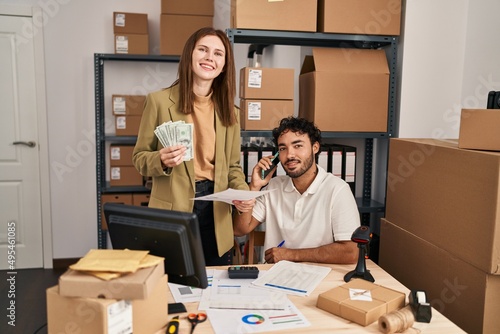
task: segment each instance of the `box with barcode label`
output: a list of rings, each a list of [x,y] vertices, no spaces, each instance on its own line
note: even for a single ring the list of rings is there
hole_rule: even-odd
[[[288,68],[272,68],[250,67],[245,67],[240,70],[240,80],[239,97],[246,99],[263,99],[286,100],[294,100],[294,69]]]
[[[240,125],[242,130],[271,130],[279,125],[280,120],[293,115],[294,111],[294,100],[268,100],[240,99]]]
[[[47,309],[47,325],[49,333],[123,333],[146,334],[156,333],[168,323],[168,281],[165,274],[156,285],[147,299],[122,300],[99,298],[67,297],[59,294],[59,285],[46,289]]]
[[[317,301],[317,307],[346,319],[357,323],[361,325],[366,326],[376,321],[382,315],[401,308],[405,305],[405,294],[401,292],[378,285],[362,279],[354,279],[347,283],[320,294]]]

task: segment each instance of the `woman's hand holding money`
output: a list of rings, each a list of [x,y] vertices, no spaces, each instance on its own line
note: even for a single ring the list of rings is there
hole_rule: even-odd
[[[159,152],[160,153],[160,157],[162,164],[166,167],[174,167],[182,163],[185,160],[183,159],[187,149],[185,145],[179,144],[180,145],[175,145],[162,148]]]

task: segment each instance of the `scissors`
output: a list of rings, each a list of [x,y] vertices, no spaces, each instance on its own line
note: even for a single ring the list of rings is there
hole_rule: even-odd
[[[207,314],[205,313],[199,313],[197,314],[193,313],[189,313],[187,317],[189,321],[191,324],[191,334],[193,333],[195,328],[197,324],[206,321],[207,317]]]

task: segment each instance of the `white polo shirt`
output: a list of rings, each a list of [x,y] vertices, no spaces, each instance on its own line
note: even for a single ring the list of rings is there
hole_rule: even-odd
[[[275,247],[285,239],[284,247],[297,249],[302,248],[312,248],[332,243],[336,241],[350,240],[353,232],[360,224],[360,217],[356,202],[349,185],[342,179],[327,172],[318,165],[318,173],[314,181],[304,193],[300,194],[294,186],[291,178],[287,176],[277,176],[271,179],[269,183],[263,190],[275,190],[257,198],[253,211],[253,217],[265,225],[266,234],[264,250]]]

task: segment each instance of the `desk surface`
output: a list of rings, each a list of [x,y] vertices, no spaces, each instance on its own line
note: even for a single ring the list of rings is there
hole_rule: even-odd
[[[288,296],[291,301],[303,314],[311,324],[311,326],[292,330],[269,332],[273,333],[331,333],[333,329],[337,333],[380,333],[377,321],[368,326],[364,327],[322,310],[316,307],[316,302],[319,294],[340,285],[344,284],[343,278],[345,274],[354,269],[355,265],[338,265],[316,264],[331,267],[332,269],[328,275],[318,286],[310,296],[305,297],[290,295]],[[417,328],[423,333],[466,333],[433,308],[431,324],[415,322],[413,328]],[[375,279],[375,283],[389,288],[403,292],[408,296],[409,290],[372,261],[367,260],[367,268],[371,273]],[[214,333],[209,318],[206,322],[199,324],[196,328],[194,332],[199,334]],[[180,323],[179,334],[189,333],[191,327],[189,323],[186,319],[186,313],[180,315]],[[197,312],[198,307],[198,303],[184,303],[188,312]],[[257,265],[260,269],[265,270],[270,268],[272,264]],[[224,270],[228,268],[223,266],[221,267],[212,267],[210,268]],[[169,302],[174,300],[172,295],[169,295]]]

